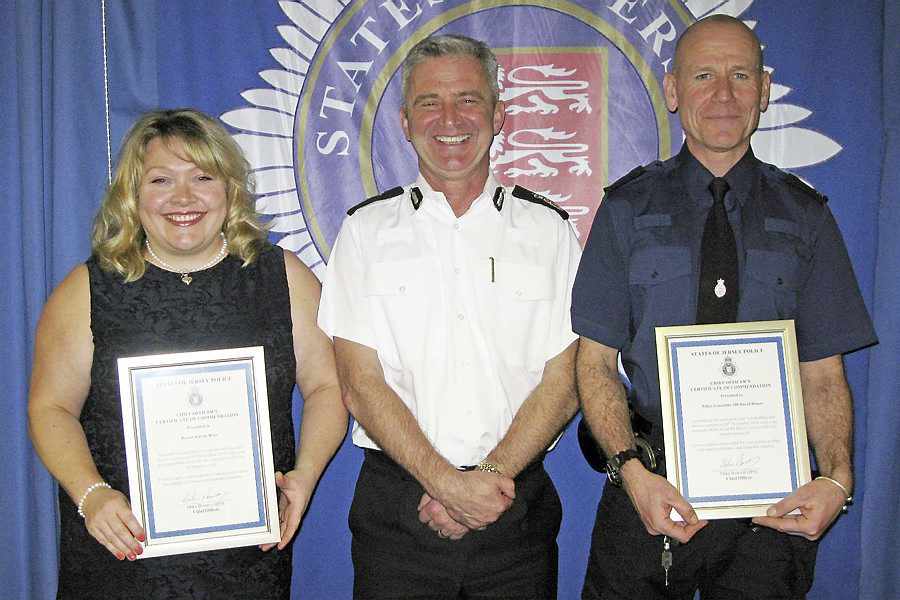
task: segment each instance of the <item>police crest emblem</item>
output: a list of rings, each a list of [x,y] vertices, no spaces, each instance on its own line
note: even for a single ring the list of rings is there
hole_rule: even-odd
[[[434,33],[460,33],[488,41],[501,62],[501,98],[508,103],[506,125],[491,149],[494,172],[505,185],[523,185],[553,200],[569,213],[580,239],[585,241],[604,186],[638,165],[673,156],[681,146],[682,134],[677,118],[666,110],[661,84],[673,58],[675,39],[692,21],[717,12],[741,18],[754,1],[729,2],[650,0],[640,3],[618,0],[444,0],[440,2],[301,0],[278,2],[286,21],[273,24],[287,46],[267,49],[278,65],[259,72],[267,87],[241,92],[248,104],[222,114],[251,163],[256,180],[259,212],[271,217],[270,230],[281,246],[293,251],[320,276],[347,208],[378,192],[414,180],[417,169],[415,155],[399,133],[400,66],[407,51],[419,40]],[[825,161],[842,148],[825,135],[795,125],[810,113],[794,103],[779,102],[791,89],[775,83],[769,107],[753,140],[754,151],[763,160],[789,169]],[[784,164],[785,155],[801,157],[798,164]],[[497,22],[515,22],[515,27],[490,27]],[[784,150],[803,146],[803,153]]]
[[[730,377],[735,375],[737,371],[737,368],[730,356],[726,356],[721,367],[721,371],[723,375]]]

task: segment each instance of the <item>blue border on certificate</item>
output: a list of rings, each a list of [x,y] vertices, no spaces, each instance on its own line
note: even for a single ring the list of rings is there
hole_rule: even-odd
[[[683,495],[688,502],[715,502],[726,501],[759,500],[787,495],[797,489],[798,485],[793,430],[791,426],[791,413],[788,393],[784,351],[784,341],[782,337],[749,337],[743,336],[739,338],[720,338],[704,341],[674,341],[669,344],[672,359],[673,382],[675,405],[675,421],[678,434],[678,444],[681,457],[681,479],[683,483]],[[786,435],[791,484],[791,489],[761,494],[727,495],[717,496],[691,496],[687,471],[687,457],[685,453],[682,411],[682,401],[680,389],[680,379],[677,350],[689,347],[705,347],[727,345],[756,344],[775,343],[777,352],[782,395],[783,419]]]
[[[252,360],[227,361],[223,364],[179,367],[153,367],[134,369],[131,374],[134,382],[137,409],[139,417],[140,448],[146,492],[148,521],[150,537],[159,539],[228,530],[256,528],[264,525],[266,521],[265,501],[261,476],[258,434]],[[163,377],[184,376],[222,372],[225,371],[240,371],[244,373],[248,392],[247,400],[249,409],[249,432],[252,444],[258,515],[257,521],[224,524],[216,526],[160,532],[156,529],[146,433],[146,424],[144,412],[143,385],[153,378]]]

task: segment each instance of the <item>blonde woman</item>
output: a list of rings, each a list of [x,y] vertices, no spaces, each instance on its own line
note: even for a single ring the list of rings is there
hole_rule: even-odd
[[[294,255],[268,243],[253,207],[248,164],[227,132],[213,118],[187,109],[150,112],[138,120],[124,141],[114,179],[94,223],[91,259],[74,269],[49,298],[38,327],[29,406],[31,436],[38,454],[60,485],[61,543],[58,598],[142,598],[147,597],[290,598],[291,542],[318,479],[346,433],[347,413],[341,402],[330,341],[315,325],[320,291],[317,279]],[[116,368],[117,357],[250,346],[264,346],[276,480],[280,491],[281,541],[275,547],[231,549],[137,560],[145,533],[131,512]],[[290,396],[296,382],[304,397],[300,444],[295,456]]]

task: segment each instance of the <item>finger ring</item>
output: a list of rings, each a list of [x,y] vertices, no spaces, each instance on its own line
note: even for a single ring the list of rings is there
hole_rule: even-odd
[[[447,533],[443,530],[442,529],[438,531],[438,535],[442,538],[445,538],[449,537]]]

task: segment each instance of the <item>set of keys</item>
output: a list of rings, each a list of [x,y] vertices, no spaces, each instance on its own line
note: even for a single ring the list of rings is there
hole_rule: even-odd
[[[670,548],[670,541],[668,537],[664,535],[663,540],[663,549],[661,557],[661,565],[665,573],[665,586],[668,587],[669,583],[669,579],[668,577],[669,571],[673,563],[673,555]]]

